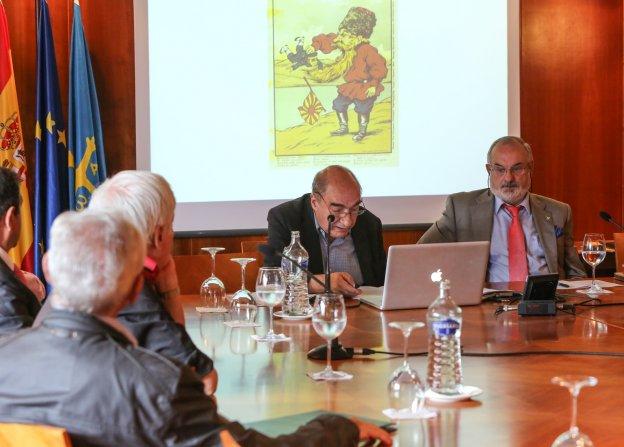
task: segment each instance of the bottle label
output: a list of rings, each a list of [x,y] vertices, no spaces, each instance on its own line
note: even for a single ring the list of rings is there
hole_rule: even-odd
[[[450,336],[454,335],[460,328],[460,324],[458,321],[451,318],[449,318],[440,321],[436,321],[432,323],[433,332],[438,336]]]

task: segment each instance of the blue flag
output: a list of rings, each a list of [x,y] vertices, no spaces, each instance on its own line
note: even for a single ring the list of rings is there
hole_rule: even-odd
[[[93,190],[106,179],[106,169],[103,140],[97,96],[90,58],[82,24],[81,9],[76,0],[73,7],[73,19],[71,45],[69,80],[69,117],[68,121],[69,143],[68,169],[69,183],[69,205],[71,209],[80,210],[87,207]]]
[[[60,93],[52,32],[47,1],[39,0],[37,23],[37,61],[36,84],[35,173],[35,220],[34,224],[35,234],[35,273],[43,280],[41,261],[42,255],[48,247],[50,226],[58,214],[68,209],[67,178],[67,141],[60,99]]]

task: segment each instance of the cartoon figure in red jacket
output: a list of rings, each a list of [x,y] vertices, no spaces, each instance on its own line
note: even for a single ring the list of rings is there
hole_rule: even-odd
[[[352,7],[339,26],[338,33],[322,34],[313,38],[312,43],[313,48],[326,54],[338,49],[341,53],[332,64],[325,64],[321,67],[314,68],[308,71],[308,75],[317,82],[330,82],[342,76],[346,83],[338,86],[338,96],[333,102],[333,108],[337,113],[339,128],[330,134],[334,136],[340,136],[348,133],[348,118],[347,111],[350,104],[354,103],[358,118],[359,130],[353,137],[353,141],[360,141],[365,137],[370,118],[370,113],[377,98],[384,89],[382,81],[387,75],[388,71],[385,58],[368,42],[377,21],[374,12],[362,7]]]

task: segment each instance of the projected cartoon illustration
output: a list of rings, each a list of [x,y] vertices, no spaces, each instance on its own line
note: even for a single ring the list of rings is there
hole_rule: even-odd
[[[272,0],[275,156],[369,154],[389,154],[393,151],[392,124],[392,0],[375,0],[318,2],[313,0]]]

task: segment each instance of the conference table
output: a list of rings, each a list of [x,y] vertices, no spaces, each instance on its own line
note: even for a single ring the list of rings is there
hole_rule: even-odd
[[[463,324],[461,337],[464,384],[480,387],[484,392],[471,400],[451,404],[427,403],[438,415],[433,419],[399,423],[394,443],[404,446],[550,446],[553,440],[569,427],[571,408],[570,394],[566,388],[551,384],[551,377],[566,374],[591,375],[598,379],[598,386],[585,388],[580,392],[578,424],[581,430],[590,436],[596,446],[624,445],[624,304],[624,287],[613,287],[614,294],[600,296],[602,307],[576,307],[576,315],[560,312],[555,316],[520,317],[514,310],[494,315],[499,303],[488,303],[463,307]],[[403,362],[400,356],[376,354],[334,363],[334,367],[354,375],[353,380],[338,382],[314,382],[305,373],[324,369],[324,362],[307,360],[306,351],[325,342],[314,331],[310,320],[294,321],[274,320],[275,330],[290,335],[291,341],[272,345],[252,340],[251,333],[264,334],[268,329],[268,309],[260,306],[257,318],[260,328],[229,328],[223,324],[224,314],[198,313],[199,295],[183,295],[187,328],[195,344],[213,358],[220,377],[217,398],[220,411],[225,417],[245,423],[284,417],[318,410],[389,422],[380,411],[389,407],[387,385],[392,373]],[[382,312],[364,304],[348,309],[348,323],[339,341],[346,347],[364,347],[387,352],[402,353],[403,337],[399,330],[388,328],[388,322],[404,320],[425,321],[426,309],[388,311]],[[424,381],[426,376],[427,329],[416,329],[409,340],[410,361]],[[582,302],[588,297],[570,290],[562,292],[568,302]],[[490,284],[494,288],[519,290],[523,284]]]

